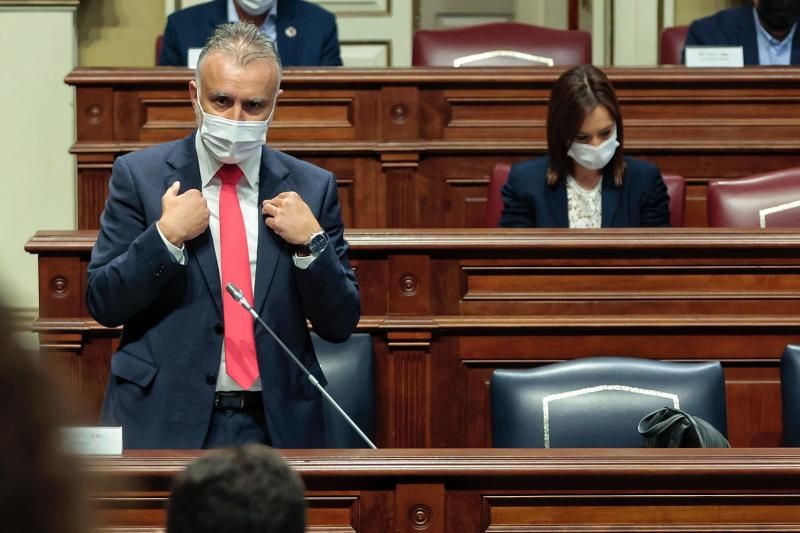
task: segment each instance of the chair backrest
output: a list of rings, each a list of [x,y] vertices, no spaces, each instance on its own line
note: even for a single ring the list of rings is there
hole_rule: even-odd
[[[780,375],[783,417],[783,445],[796,447],[800,445],[800,345],[790,345],[786,346],[781,359]]]
[[[707,197],[708,227],[800,227],[800,166],[787,169],[766,173],[747,178],[713,181],[709,183]]]
[[[496,163],[490,176],[487,194],[486,212],[485,217],[484,226],[491,228],[498,226],[503,210],[503,203],[501,193],[502,188],[507,181],[511,166],[509,163]]]
[[[419,30],[414,33],[413,39],[412,62],[413,66],[534,66],[577,65],[591,62],[591,36],[587,31],[561,30],[510,22],[479,25],[463,28],[432,30]]]
[[[684,227],[684,219],[686,192],[684,176],[676,175],[662,175],[663,179],[667,187],[670,200],[669,202],[670,214],[670,222],[672,227]]]
[[[355,333],[344,343],[334,343],[327,341],[312,332],[312,340],[319,363],[328,381],[326,390],[359,426],[370,439],[374,441],[375,425],[375,398],[373,345],[371,336],[366,333]],[[328,448],[363,448],[367,446],[359,436],[333,407],[323,400],[326,443]]]
[[[159,63],[160,56],[163,45],[163,34],[159,34],[156,39],[155,44],[155,65],[158,65]]]
[[[682,54],[688,30],[688,26],[675,26],[664,29],[661,34],[660,41],[660,55],[659,64],[664,65],[678,65],[682,64]]]
[[[678,363],[628,357],[591,357],[556,363],[532,369],[494,370],[490,384],[493,446],[498,447],[577,448],[582,447],[641,447],[644,441],[637,430],[637,424],[644,415],[665,406],[677,407],[708,421],[725,435],[727,430],[724,379],[720,362]]]

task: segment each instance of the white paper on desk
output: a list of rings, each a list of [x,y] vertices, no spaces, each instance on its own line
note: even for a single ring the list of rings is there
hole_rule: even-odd
[[[68,427],[63,429],[63,435],[66,452],[80,455],[122,455],[122,427]]]
[[[187,55],[187,66],[192,69],[196,69],[196,68],[202,48],[189,48]]]
[[[740,68],[744,66],[743,57],[743,46],[724,47],[714,46],[687,46],[685,49],[685,63],[687,67],[715,67]]]

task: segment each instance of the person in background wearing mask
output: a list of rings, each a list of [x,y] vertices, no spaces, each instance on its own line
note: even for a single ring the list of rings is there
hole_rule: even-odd
[[[198,53],[218,25],[229,22],[249,22],[260,28],[277,47],[283,66],[342,66],[335,16],[320,6],[304,0],[214,0],[177,11],[168,17],[157,65],[193,67]]]
[[[744,65],[800,65],[800,35],[797,30],[798,22],[800,18],[800,0],[753,0],[753,4],[724,10],[713,15],[695,21],[689,26],[685,45],[742,46]]]
[[[209,448],[256,442],[282,447],[324,448],[321,396],[267,332],[224,290],[233,282],[283,341],[324,386],[325,381],[311,343],[307,319],[320,336],[335,342],[346,341],[360,319],[360,299],[354,274],[348,261],[335,177],[327,171],[267,147],[264,142],[279,92],[281,66],[272,42],[251,23],[232,23],[219,26],[204,48],[190,90],[199,129],[186,138],[121,156],[114,163],[99,233],[88,269],[87,304],[92,316],[105,327],[123,326],[119,347],[111,360],[111,373],[101,413],[102,424],[122,426],[125,448]]]
[[[657,167],[651,163],[623,156],[623,124],[619,105],[612,85],[603,72],[591,65],[582,65],[569,70],[560,76],[551,91],[547,122],[548,156],[514,164],[502,192],[504,207],[499,226],[504,227],[584,228],[670,226],[669,199],[666,186]]]

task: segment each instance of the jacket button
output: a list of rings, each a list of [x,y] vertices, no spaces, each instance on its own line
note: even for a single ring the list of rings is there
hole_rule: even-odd
[[[224,332],[224,327],[221,323],[217,322],[214,326],[213,328],[216,334],[222,335]]]
[[[216,384],[217,379],[217,375],[213,374],[210,373],[206,375],[206,383],[210,385],[212,385]]]

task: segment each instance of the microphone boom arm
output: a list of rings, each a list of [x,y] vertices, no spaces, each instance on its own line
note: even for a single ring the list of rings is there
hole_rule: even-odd
[[[226,284],[226,291],[246,310],[253,316],[281,347],[284,351],[302,371],[310,382],[339,413],[369,447],[373,449],[377,449],[377,447],[319,382],[315,376],[310,372],[294,354],[262,319],[246,299],[242,291],[232,283]]]

